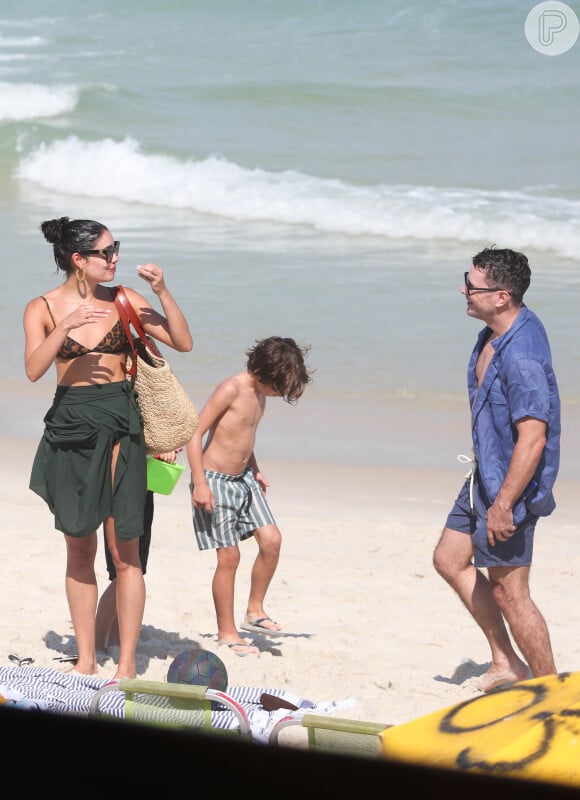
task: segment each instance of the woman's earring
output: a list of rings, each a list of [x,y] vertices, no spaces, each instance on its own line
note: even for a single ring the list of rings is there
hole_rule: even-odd
[[[78,290],[81,297],[85,298],[87,293],[87,289],[84,269],[76,268],[75,272],[75,276],[77,281]]]

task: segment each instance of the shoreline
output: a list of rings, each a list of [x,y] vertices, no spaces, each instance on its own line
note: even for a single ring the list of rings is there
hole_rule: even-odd
[[[276,398],[271,398],[262,421],[256,448],[258,460],[316,464],[321,462],[333,465],[349,464],[356,467],[455,471],[464,467],[457,460],[457,455],[471,453],[471,437],[466,396],[392,397],[375,398],[362,395],[337,395],[310,388],[294,408]],[[36,445],[43,432],[43,417],[52,403],[55,387],[48,379],[34,384],[14,379],[0,382],[0,417],[5,421],[0,433],[12,446],[19,447],[29,441]],[[562,401],[562,432],[559,480],[575,480],[580,473],[580,451],[576,445],[580,438],[580,402],[572,398]],[[184,382],[184,386],[199,411],[214,387]]]

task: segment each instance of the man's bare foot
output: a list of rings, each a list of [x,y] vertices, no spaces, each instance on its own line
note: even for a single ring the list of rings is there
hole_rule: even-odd
[[[486,693],[502,686],[510,684],[518,681],[527,679],[530,675],[528,667],[523,662],[521,667],[513,670],[509,669],[503,669],[492,666],[481,678],[477,686],[478,690]]]

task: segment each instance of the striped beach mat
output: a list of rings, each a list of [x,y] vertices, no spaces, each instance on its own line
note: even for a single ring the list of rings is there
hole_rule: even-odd
[[[83,675],[72,672],[62,672],[50,668],[29,666],[0,667],[0,704],[10,704],[27,709],[88,716],[92,698],[99,689],[111,683],[110,679]],[[270,699],[276,698],[295,706],[297,715],[309,712],[332,713],[353,708],[356,703],[354,698],[338,701],[332,700],[317,704],[283,689],[271,688],[230,686],[225,692],[244,709],[250,722],[253,740],[260,742],[267,742],[271,728],[280,717],[288,715],[288,706],[272,709],[275,702],[263,703],[261,699],[266,694]],[[114,717],[125,718],[125,693],[113,690],[104,694],[99,706],[102,712]],[[229,709],[215,705],[211,710],[213,728],[231,729],[239,724],[235,716]]]

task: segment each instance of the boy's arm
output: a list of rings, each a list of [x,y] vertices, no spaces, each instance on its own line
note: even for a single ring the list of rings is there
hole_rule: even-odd
[[[248,461],[248,465],[253,471],[255,479],[260,486],[264,494],[266,493],[266,488],[270,485],[263,474],[261,472],[258,466],[256,458],[253,451],[250,458]]]
[[[203,467],[203,456],[202,443],[206,430],[202,428],[202,416],[200,413],[198,427],[194,435],[187,445],[186,449],[189,465],[191,470],[193,487],[192,500],[194,507],[204,508],[206,511],[211,512],[215,505],[214,497],[207,483]]]
[[[235,385],[232,381],[226,380],[221,383],[210,396],[199,414],[197,431],[188,443],[186,448],[189,465],[191,470],[193,486],[192,501],[194,506],[211,512],[215,506],[215,500],[205,478],[203,458],[203,439],[206,433],[211,429],[211,435],[215,437],[220,419],[227,410],[236,396]]]

